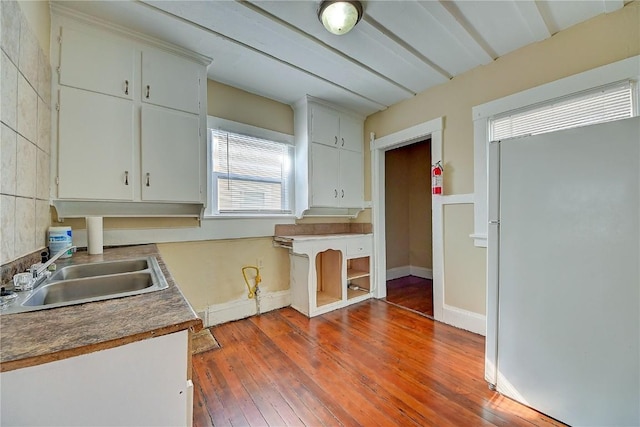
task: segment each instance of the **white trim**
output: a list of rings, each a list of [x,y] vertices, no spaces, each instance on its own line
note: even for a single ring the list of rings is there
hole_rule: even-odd
[[[409,276],[413,276],[422,278],[427,279],[433,279],[433,271],[431,268],[427,268],[409,265],[386,269],[386,279],[387,281]]]
[[[372,132],[370,136],[371,148],[372,193],[372,213],[375,263],[373,279],[375,283],[375,298],[386,298],[386,287],[383,281],[386,277],[385,197],[385,151],[415,143],[431,137],[431,162],[435,163],[442,160],[442,141],[443,119],[440,117],[377,139]],[[432,197],[432,231],[433,253],[433,273],[434,317],[437,321],[443,318],[444,293],[443,229],[442,212],[442,196]]]
[[[213,240],[267,237],[273,237],[276,224],[295,224],[295,219],[288,217],[284,218],[258,218],[234,219],[218,218],[214,220],[205,220],[200,222],[200,226],[176,228],[134,229],[104,229],[104,246],[118,246],[139,244]],[[73,244],[79,247],[87,247],[86,229],[82,229],[73,230]]]
[[[472,119],[474,123],[474,189],[475,197],[474,220],[474,232],[471,236],[480,236],[473,239],[476,246],[487,247],[487,227],[488,223],[487,206],[487,154],[489,139],[487,121],[490,117],[528,106],[580,92],[627,79],[640,80],[640,55],[638,55],[561,79],[473,107],[472,112]]]
[[[433,279],[433,270],[429,268],[420,267],[414,266],[410,266],[410,275],[413,276],[425,279]]]
[[[442,196],[433,196],[436,197],[440,197],[441,202],[443,205],[458,204],[473,204],[476,196],[472,193],[467,194],[446,195]]]
[[[397,267],[389,269],[386,270],[386,281],[393,280],[411,275],[411,266],[407,265],[405,266]]]
[[[443,308],[443,315],[442,322],[484,336],[486,335],[486,316],[477,313],[451,306],[445,304]]]
[[[257,307],[255,299],[250,299],[246,298],[232,301],[224,303],[211,305],[205,309],[206,313],[205,327],[214,326],[220,324],[253,316],[258,314]],[[290,305],[290,290],[279,291],[260,294],[259,298],[260,314],[270,311],[285,307]]]
[[[215,129],[219,129],[230,132],[238,133],[243,135],[255,137],[277,142],[286,143],[291,145],[295,145],[294,136],[289,134],[283,133],[260,127],[208,115],[207,118],[207,128]]]

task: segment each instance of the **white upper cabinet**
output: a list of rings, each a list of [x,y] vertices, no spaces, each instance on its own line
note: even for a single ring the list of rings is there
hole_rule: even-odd
[[[294,105],[294,118],[296,145],[296,215],[300,217],[306,215],[355,216],[364,207],[363,119],[346,112],[330,106],[322,101],[307,97]]]
[[[132,46],[105,37],[101,37],[94,33],[80,31],[71,27],[66,27],[61,31],[60,42],[59,84],[129,99],[133,99],[135,81],[134,76],[136,52]]]
[[[69,208],[68,213],[78,217],[78,210],[88,206],[91,214],[116,215],[201,215],[206,185],[206,112],[202,107],[206,102],[206,59],[163,43],[100,25],[93,25],[75,17],[62,16],[52,13],[52,37],[59,42],[52,45],[52,58],[59,58],[59,63],[54,65],[59,74],[53,83],[52,93],[57,105],[53,112],[52,171],[52,198],[56,207]],[[66,201],[81,202],[72,205]],[[129,203],[117,205],[118,201]]]
[[[150,106],[142,106],[141,148],[142,160],[142,200],[147,201],[167,201],[196,202],[200,201],[200,185],[198,120],[198,116],[178,111]]]
[[[58,147],[58,197],[66,199],[91,199],[133,201],[134,189],[137,180],[134,176],[134,126],[133,103],[119,98],[68,87],[61,87],[58,136],[60,143]]]
[[[148,103],[191,113],[198,113],[200,108],[200,76],[201,66],[176,55],[158,50],[143,49],[142,54],[142,101]]]

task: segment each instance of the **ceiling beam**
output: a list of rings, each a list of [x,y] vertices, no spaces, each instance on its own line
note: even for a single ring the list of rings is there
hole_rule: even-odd
[[[301,37],[305,38],[320,47],[325,49],[360,68],[393,85],[405,92],[410,96],[416,96],[415,92],[403,85],[361,62],[348,55],[319,39],[263,9],[258,5],[246,0],[235,0],[240,4],[270,20],[294,32]]]
[[[463,48],[468,52],[475,61],[481,64],[486,64],[492,62],[498,55],[480,35],[466,19],[457,7],[452,1],[422,1],[417,3],[422,6],[436,21],[440,23],[444,31],[448,32],[459,44]]]
[[[535,41],[540,41],[550,37],[552,34],[543,17],[539,9],[535,0],[520,0],[513,2],[528,28]]]
[[[387,37],[399,46],[417,58],[436,72],[444,77],[448,80],[452,79],[453,75],[432,61],[408,43],[402,39],[393,32],[374,19],[370,16],[365,14],[361,19]]]
[[[220,38],[239,47],[255,52],[272,60],[292,68],[307,75],[360,98],[377,106],[382,110],[388,108],[388,106],[336,83],[289,62],[283,60],[247,44],[218,32],[212,29],[180,16],[167,11],[155,5],[150,4],[140,0],[136,3],[172,18],[198,29],[202,31]]]

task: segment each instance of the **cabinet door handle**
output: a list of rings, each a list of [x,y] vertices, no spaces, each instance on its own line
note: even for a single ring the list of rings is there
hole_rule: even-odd
[[[128,80],[125,80],[125,88],[124,92],[126,96],[127,95],[129,94],[129,84]]]
[[[149,187],[150,187],[150,173],[146,173],[146,186]]]
[[[125,171],[125,176],[124,183],[125,185],[129,185],[129,179],[128,181],[129,176],[129,172],[127,171]]]
[[[334,144],[337,145],[338,141],[338,139],[336,135],[334,138]]]
[[[345,143],[344,138],[341,138],[342,145],[341,143],[342,147],[344,147]]]
[[[149,99],[150,97],[150,85],[147,85],[146,88],[146,96],[145,94],[146,99]]]
[[[341,193],[341,198],[344,198],[344,191],[342,188]]]
[[[336,188],[335,190],[334,188],[334,198],[337,198],[338,193]]]

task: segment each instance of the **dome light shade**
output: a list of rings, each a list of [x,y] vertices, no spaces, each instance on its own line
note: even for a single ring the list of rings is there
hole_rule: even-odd
[[[361,1],[334,1],[326,0],[321,2],[318,11],[318,17],[328,31],[337,35],[342,35],[348,32],[358,23],[362,16],[363,12]]]

